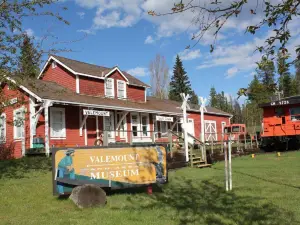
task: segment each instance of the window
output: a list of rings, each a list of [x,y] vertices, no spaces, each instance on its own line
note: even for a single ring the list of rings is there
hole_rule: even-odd
[[[123,99],[127,98],[126,97],[126,82],[121,80],[118,80],[117,83],[117,94],[118,98]]]
[[[149,136],[148,127],[149,122],[148,119],[148,115],[142,115],[141,118],[142,122],[141,120],[142,124],[141,122],[142,132],[142,136],[145,137]]]
[[[25,110],[24,108],[20,108],[15,110],[14,111],[14,139],[20,139],[24,137],[24,132],[25,114]]]
[[[105,80],[105,96],[108,97],[114,97],[114,79],[110,78],[109,78]]]
[[[167,137],[168,135],[168,131],[167,133],[168,129],[168,125],[166,121],[161,121],[160,126],[161,133],[161,137]]]
[[[282,108],[276,108],[274,109],[275,113],[275,116],[278,117],[284,116],[284,109]]]
[[[0,118],[0,143],[5,143],[6,141],[6,115],[3,113]]]
[[[293,121],[299,121],[300,119],[300,107],[294,107],[296,108],[292,108],[290,109],[291,119]]]
[[[57,108],[54,107],[50,108],[50,136],[53,138],[64,138],[66,137],[65,118],[65,109],[63,108]]]
[[[139,119],[137,114],[133,114],[135,115],[132,115],[131,120],[132,118],[132,127],[133,137],[138,137],[138,133]]]
[[[57,66],[57,64],[54,60],[51,65],[52,65],[52,69],[56,68]]]
[[[240,132],[240,127],[238,126],[234,126],[233,125],[232,130],[233,133]]]

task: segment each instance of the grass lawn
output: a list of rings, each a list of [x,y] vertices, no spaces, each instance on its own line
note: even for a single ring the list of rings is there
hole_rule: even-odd
[[[142,192],[122,192],[109,193],[107,207],[79,210],[69,199],[59,199],[52,196],[51,176],[49,159],[41,158],[25,158],[21,160],[0,162],[0,224],[64,224],[140,224],[144,225],[153,224],[160,224],[164,225],[175,224],[240,224],[245,225],[260,224],[264,225],[291,224],[300,224],[300,152],[288,152],[278,158],[273,154],[258,155],[254,160],[249,156],[233,159],[233,191],[225,193],[224,188],[224,163],[216,163],[211,169],[200,169],[186,168],[170,172],[170,182],[159,191],[150,196]]]

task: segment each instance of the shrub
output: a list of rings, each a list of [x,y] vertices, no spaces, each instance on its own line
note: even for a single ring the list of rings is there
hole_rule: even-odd
[[[14,159],[14,153],[15,145],[12,141],[11,143],[7,144],[4,143],[0,144],[0,160],[5,160]]]

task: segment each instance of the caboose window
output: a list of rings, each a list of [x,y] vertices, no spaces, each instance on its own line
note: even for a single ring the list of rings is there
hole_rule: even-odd
[[[290,108],[291,120],[294,121],[299,121],[300,119],[300,107],[296,107],[294,108]]]
[[[238,126],[233,126],[232,128],[232,132],[235,133],[236,132],[240,132],[240,127]]]
[[[276,108],[274,109],[275,111],[275,116],[278,117],[284,116],[284,109],[282,108]]]

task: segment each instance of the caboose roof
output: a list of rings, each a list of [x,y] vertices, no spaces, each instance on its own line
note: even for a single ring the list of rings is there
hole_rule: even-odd
[[[268,107],[272,107],[285,105],[296,104],[300,104],[300,95],[296,95],[298,96],[292,96],[280,99],[280,100],[268,102],[268,103],[259,104],[259,107],[263,108]]]

